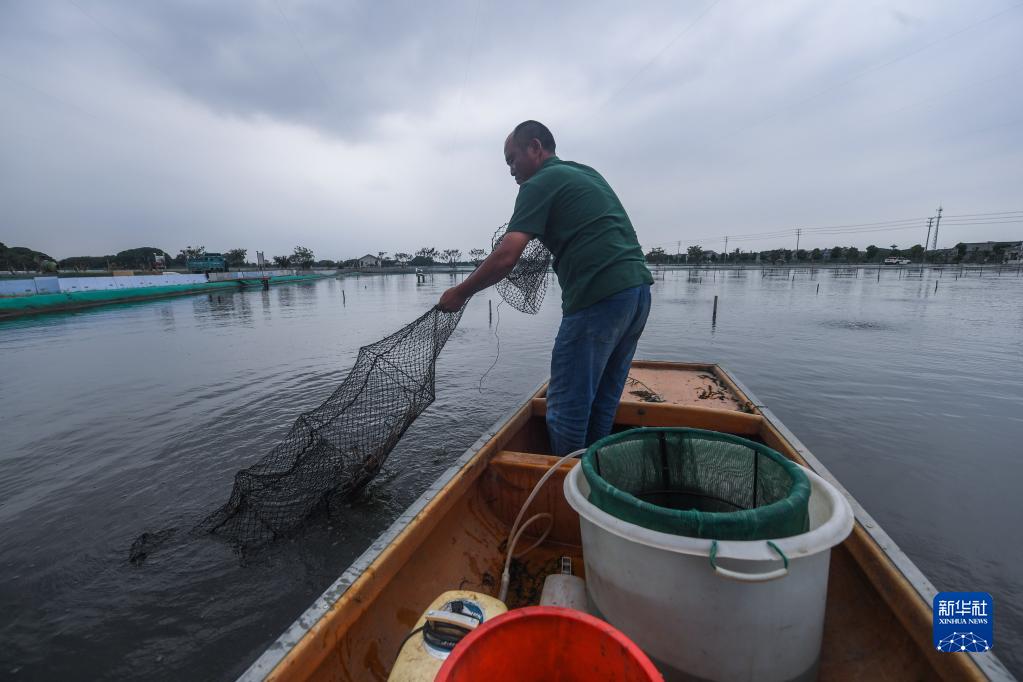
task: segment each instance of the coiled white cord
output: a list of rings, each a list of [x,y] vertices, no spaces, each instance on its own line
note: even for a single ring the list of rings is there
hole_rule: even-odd
[[[503,603],[506,599],[510,581],[510,566],[512,559],[524,555],[541,544],[549,534],[553,526],[553,516],[549,513],[536,514],[519,526],[523,516],[543,485],[563,463],[583,453],[587,450],[583,448],[563,456],[546,471],[536,484],[522,506],[510,530],[508,542],[507,554],[503,569],[498,597]],[[515,555],[515,548],[524,530],[534,522],[547,517],[552,521],[537,541],[527,549]]]

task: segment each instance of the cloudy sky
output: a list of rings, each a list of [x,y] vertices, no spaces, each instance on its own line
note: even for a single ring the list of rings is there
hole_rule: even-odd
[[[972,240],[1023,238],[1023,6],[1014,0],[849,2],[724,0],[691,2],[501,2],[473,0],[345,2],[337,0],[0,0],[0,242],[42,250],[56,257],[105,254],[147,244],[175,253],[188,244],[282,254],[305,244],[321,258],[351,258],[368,252],[481,247],[510,214],[517,188],[503,163],[502,139],[517,122],[533,117],[552,127],[561,157],[593,165],[611,182],[631,215],[644,246],[721,248],[727,234],[732,248],[792,247],[795,227],[803,229],[801,247],[923,242],[927,216],[944,206],[939,247]]]

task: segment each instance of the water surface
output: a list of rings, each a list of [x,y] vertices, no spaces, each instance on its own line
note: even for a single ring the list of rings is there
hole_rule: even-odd
[[[298,413],[319,404],[346,374],[360,345],[376,340],[425,312],[456,276],[438,275],[419,285],[413,276],[361,277],[172,299],[0,322],[0,662],[0,677],[16,679],[234,678],[468,445],[547,377],[550,351],[560,314],[556,284],[538,316],[520,315],[487,291],[473,299],[438,363],[437,401],[417,420],[369,488],[336,520],[321,519],[287,541],[242,558],[217,541],[178,543],[136,568],[127,562],[128,548],[139,532],[175,526],[185,530],[228,498],[234,473],[260,459],[285,434]],[[764,278],[756,271],[711,274],[691,283],[685,273],[667,272],[654,288],[654,306],[639,352],[645,358],[721,362],[773,409],[881,524],[940,590],[990,591],[996,600],[996,653],[1019,675],[1023,657],[1013,651],[1023,635],[1022,508],[1017,493],[1023,470],[1023,279],[1012,276],[953,279],[900,279],[895,276]],[[720,296],[717,322],[710,322],[713,296]],[[488,298],[495,306],[494,324],[488,322]]]

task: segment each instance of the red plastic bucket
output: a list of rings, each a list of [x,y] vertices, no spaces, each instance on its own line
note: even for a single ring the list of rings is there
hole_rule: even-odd
[[[608,623],[576,610],[558,607],[538,606],[513,610],[487,621],[459,643],[446,660],[436,678],[436,682],[499,682],[503,681],[588,682],[611,680],[618,682],[662,681],[663,678],[642,650],[623,634]]]

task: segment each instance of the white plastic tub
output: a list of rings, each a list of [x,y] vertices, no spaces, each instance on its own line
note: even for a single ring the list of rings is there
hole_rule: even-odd
[[[812,491],[809,503],[810,530],[806,533],[773,541],[774,548],[766,541],[716,541],[674,535],[648,530],[605,513],[588,501],[589,488],[579,465],[565,478],[564,491],[568,502],[580,515],[588,595],[595,612],[635,641],[659,665],[667,680],[763,681],[816,680],[823,627],[831,547],[841,543],[852,530],[854,519],[850,505],[834,487],[807,469]],[[789,560],[786,568],[780,554]]]

